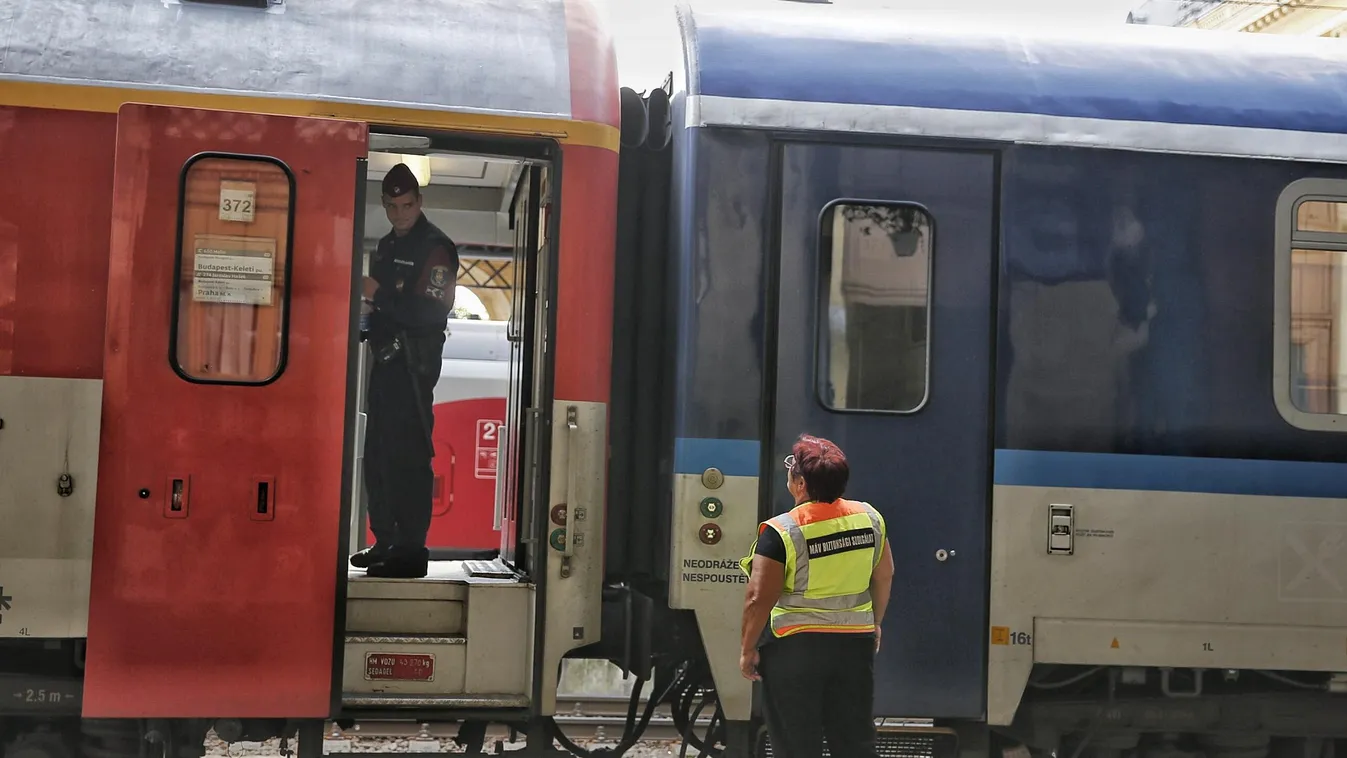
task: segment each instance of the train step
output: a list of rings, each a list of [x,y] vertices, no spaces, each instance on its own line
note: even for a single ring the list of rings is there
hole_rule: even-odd
[[[408,709],[474,710],[510,710],[527,708],[530,703],[526,696],[509,694],[503,695],[459,695],[413,696],[377,694],[366,694],[345,692],[342,699],[343,706],[349,708],[389,710]]]
[[[343,703],[351,707],[374,708],[380,707],[511,708],[527,706],[530,683],[531,620],[535,589],[497,561],[433,561],[425,579],[368,578],[363,571],[352,571],[347,588],[346,627],[343,673]]]

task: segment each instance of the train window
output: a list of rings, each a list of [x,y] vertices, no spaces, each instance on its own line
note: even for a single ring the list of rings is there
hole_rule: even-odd
[[[1320,200],[1306,200],[1299,204],[1296,214],[1296,232],[1306,232],[1347,233],[1347,202],[1328,202]]]
[[[918,411],[927,401],[929,372],[929,319],[934,223],[925,208],[909,203],[838,201],[826,207],[821,215],[820,246],[823,285],[818,376],[820,398],[827,407],[837,410],[908,413]]]
[[[1305,179],[1290,184],[1280,198],[1277,217],[1276,306],[1274,389],[1278,410],[1288,422],[1301,428],[1323,430],[1347,429],[1347,180]]]
[[[237,384],[266,384],[276,379],[284,368],[287,340],[290,255],[293,227],[294,176],[282,162],[265,157],[201,154],[188,161],[184,168],[179,211],[179,229],[170,360],[178,374],[188,381]]]

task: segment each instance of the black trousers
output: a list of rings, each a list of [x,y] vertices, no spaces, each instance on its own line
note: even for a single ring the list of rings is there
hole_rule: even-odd
[[[425,548],[433,507],[433,488],[432,451],[428,437],[433,427],[433,391],[437,375],[417,374],[415,390],[404,356],[387,363],[375,363],[372,369],[367,394],[367,423],[364,457],[364,480],[367,493],[370,527],[378,544],[420,551]],[[423,412],[425,416],[424,426],[420,416]]]
[[[766,724],[774,756],[785,758],[820,758],[825,735],[831,758],[875,758],[875,729],[873,717],[873,685],[874,637],[867,634],[802,633],[769,641],[760,648],[759,670],[762,680]]]

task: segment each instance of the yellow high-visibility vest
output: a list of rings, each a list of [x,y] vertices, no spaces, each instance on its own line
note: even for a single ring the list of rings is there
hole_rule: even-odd
[[[770,628],[776,638],[802,632],[836,632],[859,633],[875,631],[875,623],[869,587],[873,570],[880,560],[886,535],[884,518],[868,503],[840,499],[830,503],[810,502],[802,504],[761,524],[758,532],[771,527],[781,536],[786,556],[783,594],[771,611]],[[750,574],[756,540],[748,555],[740,561],[740,569]]]

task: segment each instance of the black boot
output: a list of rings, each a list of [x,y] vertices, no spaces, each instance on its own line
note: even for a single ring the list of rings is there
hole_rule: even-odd
[[[385,559],[371,565],[367,571],[367,576],[385,578],[424,578],[428,572],[428,548],[417,548],[395,547]]]
[[[365,569],[387,558],[391,552],[391,548],[381,543],[376,543],[375,545],[360,551],[350,557],[349,562],[353,567]]]

